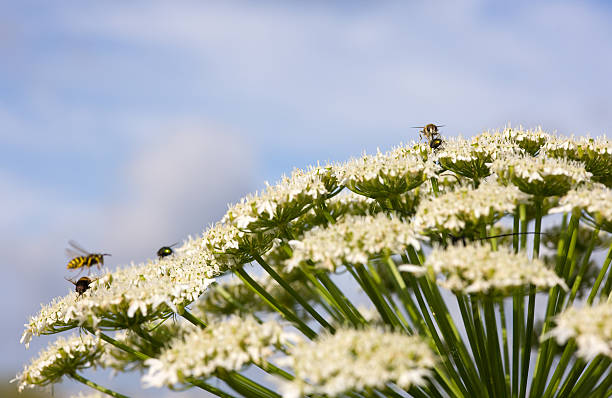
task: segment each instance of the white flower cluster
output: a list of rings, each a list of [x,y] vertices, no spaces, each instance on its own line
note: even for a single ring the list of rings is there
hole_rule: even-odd
[[[520,147],[528,153],[535,156],[543,145],[551,139],[551,135],[542,131],[541,126],[534,130],[529,129],[525,130],[520,125],[518,128],[506,127],[502,134],[508,140],[516,143]]]
[[[564,196],[560,198],[558,206],[550,211],[551,213],[568,212],[575,210],[586,211],[589,220],[609,231],[612,231],[612,190],[601,184],[584,184],[575,189],[571,190]]]
[[[494,161],[491,166],[491,170],[497,174],[501,180],[510,182],[518,186],[521,191],[534,195],[545,196],[561,195],[566,193],[567,191],[581,182],[589,180],[592,174],[586,171],[582,163],[562,158],[551,158],[543,156],[536,157],[528,156],[510,156]]]
[[[316,267],[332,271],[343,264],[364,264],[373,256],[379,255],[386,251],[390,253],[397,253],[403,251],[409,244],[420,249],[419,238],[421,238],[411,224],[394,217],[380,213],[375,216],[346,216],[340,221],[325,228],[318,228],[306,231],[302,239],[289,242],[293,249],[293,256],[286,261],[287,270],[291,270],[308,260],[314,262]]]
[[[187,305],[199,297],[214,280],[207,277],[209,271],[205,267],[189,266],[183,263],[180,256],[168,256],[158,262],[151,262],[141,265],[127,267],[105,275],[90,284],[89,290],[79,297],[73,292],[63,298],[54,300],[50,306],[44,306],[38,314],[30,319],[23,334],[21,341],[27,344],[33,335],[37,335],[54,333],[63,327],[71,328],[81,324],[95,328],[99,326],[120,329],[126,327],[126,323],[141,322],[155,318],[162,313],[177,311],[177,307]]]
[[[498,251],[492,251],[488,245],[471,244],[466,246],[450,246],[445,250],[441,248],[435,248],[427,258],[425,265],[432,268],[434,273],[443,275],[445,279],[437,279],[438,284],[452,291],[459,291],[466,294],[477,293],[491,293],[504,295],[512,292],[517,287],[533,285],[540,289],[544,289],[559,285],[568,290],[565,282],[556,275],[554,271],[547,269],[544,263],[539,260],[530,260],[523,251],[515,254],[509,247],[500,247]]]
[[[568,155],[572,157],[576,157],[590,152],[602,155],[612,155],[612,143],[605,137],[589,138],[591,137],[580,137],[576,139],[573,137],[568,138],[560,137],[554,137],[547,142],[544,147],[547,152],[551,154],[559,154]]]
[[[29,365],[25,366],[24,370],[12,380],[19,383],[18,388],[21,393],[26,387],[31,388],[38,386],[43,386],[58,382],[65,375],[69,375],[77,370],[94,366],[104,351],[104,344],[96,338],[90,335],[85,335],[81,336],[71,336],[68,340],[61,337],[39,354],[37,358],[33,359]]]
[[[482,221],[487,224],[491,224],[499,220],[506,214],[514,211],[517,205],[528,200],[529,196],[521,192],[515,186],[503,186],[494,181],[485,181],[476,189],[465,187],[460,187],[454,190],[420,203],[416,212],[414,223],[420,230],[460,231],[470,226],[477,224]]]
[[[191,377],[202,378],[213,376],[218,369],[239,371],[244,366],[252,363],[262,365],[274,352],[274,347],[282,346],[294,338],[292,334],[285,332],[280,324],[274,321],[270,321],[260,324],[252,317],[242,318],[234,316],[223,321],[210,323],[206,329],[196,329],[171,343],[170,347],[162,351],[158,358],[150,359],[144,362],[149,368],[148,373],[142,379],[145,386],[172,386],[180,383]]]
[[[315,201],[325,199],[337,187],[331,168],[316,167],[306,171],[299,169],[295,170],[290,177],[284,177],[280,182],[273,186],[269,185],[261,193],[245,197],[238,203],[230,207],[223,219],[223,223],[230,223],[243,230],[258,231],[270,229],[288,222],[300,215]]]
[[[292,347],[289,357],[283,358],[283,362],[291,367],[295,373],[295,380],[283,386],[284,398],[295,398],[310,394],[324,394],[331,397],[337,396],[347,391],[361,392],[366,388],[383,388],[389,383],[393,383],[402,388],[425,385],[432,369],[436,364],[436,358],[427,344],[419,336],[409,336],[395,332],[390,332],[375,328],[358,330],[344,329],[339,330],[333,335],[325,335],[312,342],[304,342]]]
[[[570,307],[556,317],[556,326],[542,338],[544,339],[554,337],[559,344],[564,344],[570,339],[575,339],[578,349],[578,355],[588,361],[600,354],[612,358],[612,302],[607,301],[594,306],[588,306],[581,308]]]
[[[435,167],[433,161],[426,161],[420,156],[409,151],[404,147],[399,147],[386,153],[377,152],[375,156],[364,155],[360,158],[354,159],[336,168],[335,172],[340,183],[359,194],[375,198],[385,194],[401,194],[418,186],[430,177],[435,176]]]

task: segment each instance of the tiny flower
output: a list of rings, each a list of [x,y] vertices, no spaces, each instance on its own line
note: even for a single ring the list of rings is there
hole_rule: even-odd
[[[295,170],[290,177],[285,177],[276,185],[268,185],[265,190],[258,194],[245,197],[238,203],[230,207],[223,219],[223,223],[229,223],[242,230],[253,232],[260,232],[284,226],[288,223],[301,215],[311,207],[314,202],[325,199],[335,193],[338,185],[330,167],[314,167],[307,171]]]
[[[293,336],[283,330],[283,326],[272,320],[261,324],[251,317],[243,318],[234,316],[223,321],[213,322],[205,329],[193,328],[181,337],[171,342],[169,347],[161,352],[158,358],[150,359],[144,362],[149,368],[147,375],[143,376],[142,380],[145,386],[173,386],[183,382],[189,377],[202,378],[207,378],[215,375],[218,370],[231,371],[238,371],[248,364],[255,364],[262,365],[275,351],[274,347],[284,346]]]
[[[56,383],[60,381],[64,375],[70,375],[78,370],[94,366],[104,352],[104,345],[96,338],[90,335],[83,335],[81,336],[73,336],[68,339],[59,338],[45,350],[41,351],[38,357],[32,360],[16,378],[12,380],[19,383],[18,388],[20,392],[26,388],[33,388],[36,386],[44,386]]]
[[[583,164],[579,162],[558,158],[550,158],[542,156],[537,157],[525,156],[510,156],[500,159],[498,159],[492,163],[491,168],[498,175],[502,181],[509,182],[515,185],[523,192],[540,197],[556,196],[563,195],[568,191],[579,183],[590,179],[591,174],[586,171]]]
[[[534,130],[524,130],[520,125],[518,128],[506,127],[503,132],[504,137],[510,141],[515,143],[527,153],[533,156],[539,153],[540,149],[547,141],[551,139],[551,135],[542,131],[541,126]]]
[[[598,355],[604,355],[612,359],[612,302],[607,301],[594,306],[586,306],[582,308],[570,307],[556,317],[555,321],[556,325],[552,330],[542,337],[542,339],[553,338],[560,344],[564,344],[570,339],[575,339],[578,348],[577,355],[588,361],[594,358]]]
[[[547,289],[557,285],[567,290],[565,282],[552,271],[546,268],[545,264],[539,260],[530,260],[524,252],[515,253],[509,247],[500,247],[498,251],[492,251],[488,245],[471,244],[466,246],[451,246],[446,249],[435,248],[426,260],[425,266],[430,267],[435,274],[441,274],[445,278],[436,280],[438,284],[450,290],[466,294],[479,293],[499,295],[510,295],[519,287],[532,285],[539,289]]]
[[[459,138],[451,138],[446,140],[444,146],[437,154],[437,158],[443,168],[474,180],[479,181],[491,174],[489,166],[494,160],[501,156],[516,153],[520,153],[521,149],[515,144],[508,140],[498,135],[492,135],[488,133],[484,133],[469,141]]]
[[[284,364],[289,365],[295,373],[296,379],[282,386],[284,398],[295,398],[310,394],[322,394],[333,397],[349,391],[360,392],[368,388],[385,388],[389,382],[406,389],[414,386],[422,386],[426,384],[432,368],[436,365],[436,359],[430,348],[420,337],[391,332],[376,328],[359,330],[345,329],[337,330],[334,335],[323,335],[313,342],[303,342],[291,348],[290,355],[282,360]]]
[[[202,243],[204,251],[208,253],[211,261],[218,264],[225,264],[226,269],[231,269],[246,263],[253,261],[253,255],[262,255],[268,251],[272,246],[275,236],[273,233],[262,231],[251,233],[244,232],[232,224],[222,223],[217,223],[216,225],[205,232]]]
[[[347,216],[337,223],[324,228],[318,228],[306,231],[302,239],[289,242],[293,248],[293,256],[285,262],[288,272],[303,262],[312,261],[316,267],[331,271],[344,264],[366,264],[371,257],[380,255],[385,252],[396,253],[400,252],[410,245],[418,249],[420,237],[412,225],[395,217],[380,213],[375,216]]]
[[[612,190],[601,184],[584,184],[575,189],[571,190],[564,196],[560,198],[558,206],[550,211],[551,213],[570,212],[575,210],[582,211],[586,218],[593,226],[597,226],[608,232],[612,232]]]
[[[605,137],[589,138],[591,137],[582,137],[577,139],[571,138],[556,138],[548,142],[544,147],[548,155],[552,157],[572,159],[583,163],[587,172],[591,173],[593,181],[599,182],[609,187],[612,187],[612,143]]]
[[[514,211],[519,203],[526,202],[529,197],[513,186],[503,186],[494,181],[484,181],[476,190],[468,187],[460,187],[454,190],[420,203],[415,215],[414,223],[419,229],[460,233],[472,233],[481,225],[492,225],[505,215]]]

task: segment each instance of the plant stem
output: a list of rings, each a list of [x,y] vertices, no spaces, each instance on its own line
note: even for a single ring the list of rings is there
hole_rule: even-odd
[[[129,398],[129,397],[111,390],[104,387],[80,375],[75,372],[69,374],[70,377],[82,383],[103,393],[117,398]]]
[[[179,315],[180,315],[194,325],[200,328],[204,329],[208,326],[202,320],[197,317],[196,317],[187,310],[183,308],[179,310]]]
[[[211,393],[223,398],[236,398],[236,397],[207,383],[192,377],[185,378],[191,384]]]
[[[612,244],[611,244],[608,251],[607,255],[601,270],[599,273],[592,289],[587,300],[587,302],[589,305],[593,303],[593,301],[602,282],[604,277],[608,270],[612,259]],[[611,278],[612,274],[607,278],[609,282]],[[602,292],[606,290],[605,288]]]

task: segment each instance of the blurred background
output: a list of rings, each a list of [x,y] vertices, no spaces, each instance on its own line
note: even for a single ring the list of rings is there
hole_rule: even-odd
[[[441,134],[470,136],[511,123],[567,134],[607,135],[612,125],[612,8],[604,2],[512,2],[512,6],[486,1],[439,2],[421,5],[406,2],[156,1],[109,2],[0,0],[0,253],[3,320],[0,331],[0,373],[5,384],[54,337],[35,338],[29,350],[18,343],[25,321],[53,297],[66,294],[73,286],[65,281],[67,240],[74,239],[93,252],[113,253],[106,261],[110,267],[153,258],[158,248],[198,233],[222,216],[228,204],[299,167],[349,158],[416,139],[419,131],[410,127],[431,123],[444,124]],[[106,373],[91,375],[96,381],[132,396],[173,396],[170,391],[140,390],[136,375],[109,380]],[[58,398],[86,388],[67,381],[53,390]],[[0,392],[3,397],[16,390],[12,384]]]

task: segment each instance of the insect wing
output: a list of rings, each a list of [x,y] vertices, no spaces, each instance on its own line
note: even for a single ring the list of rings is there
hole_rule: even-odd
[[[91,253],[82,247],[76,242],[73,240],[71,240],[68,242],[72,249],[66,249],[69,250],[73,250],[71,251],[76,252],[80,253],[77,255],[81,256],[82,255],[87,256],[91,254]]]

